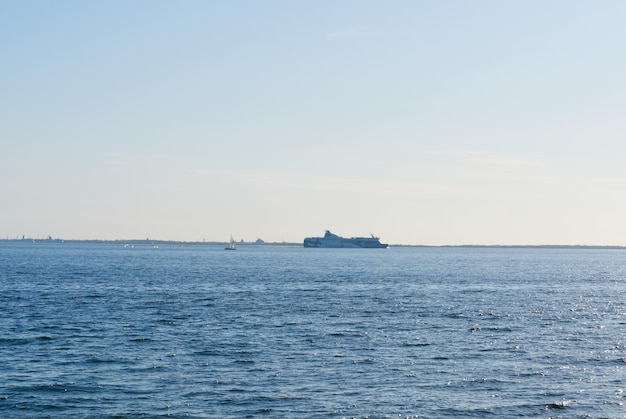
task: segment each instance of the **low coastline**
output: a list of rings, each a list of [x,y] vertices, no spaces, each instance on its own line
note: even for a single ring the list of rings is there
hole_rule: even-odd
[[[40,239],[34,238],[1,238],[0,242],[15,243],[19,242],[28,243],[69,243],[102,244],[139,245],[215,245],[223,245],[225,241],[206,240],[196,241],[163,240],[141,239],[71,239],[49,238]],[[512,249],[601,249],[626,250],[626,246],[612,245],[561,245],[557,244],[551,245],[516,245],[512,244],[504,245],[480,245],[470,244],[448,245],[403,244],[389,244],[389,248],[474,248],[478,249],[485,248],[491,249],[495,248]],[[251,246],[287,246],[291,247],[296,246],[301,247],[303,242],[265,242],[261,243],[240,241],[236,245]]]

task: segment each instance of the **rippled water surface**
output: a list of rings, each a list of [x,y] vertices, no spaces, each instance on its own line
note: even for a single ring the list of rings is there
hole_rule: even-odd
[[[516,417],[609,418],[626,417],[624,370],[626,358],[626,250],[490,248],[393,248],[385,250],[307,249],[298,247],[240,246],[236,252],[224,252],[223,246],[175,245],[125,247],[116,244],[0,242],[0,417],[140,417],[395,418]]]

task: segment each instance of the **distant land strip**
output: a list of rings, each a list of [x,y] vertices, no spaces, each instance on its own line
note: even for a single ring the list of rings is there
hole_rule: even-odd
[[[227,241],[209,241],[207,240],[197,241],[137,239],[124,240],[120,239],[70,239],[48,238],[41,239],[31,238],[0,238],[0,242],[50,243],[81,243],[135,245],[223,245]],[[408,248],[495,248],[546,249],[611,249],[626,250],[626,246],[612,245],[474,245],[470,244],[448,245],[430,245],[408,244],[390,244],[389,247]],[[302,246],[302,242],[268,242],[258,243],[254,242],[238,241],[236,245],[253,246]]]

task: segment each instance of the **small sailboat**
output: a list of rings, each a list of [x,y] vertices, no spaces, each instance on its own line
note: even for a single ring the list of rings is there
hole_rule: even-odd
[[[231,235],[229,243],[227,247],[225,247],[225,250],[236,250],[235,242],[232,236],[233,235]]]

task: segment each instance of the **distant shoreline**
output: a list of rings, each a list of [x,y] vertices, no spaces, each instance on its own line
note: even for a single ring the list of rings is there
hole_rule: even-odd
[[[127,240],[85,239],[44,239],[22,238],[8,239],[0,239],[0,243],[4,242],[9,243],[81,243],[104,244],[139,245],[223,245],[226,241],[188,241],[166,240],[135,239]],[[601,249],[626,250],[626,246],[610,245],[473,245],[469,244],[453,245],[429,245],[407,244],[390,244],[389,248],[476,248],[529,249]],[[248,242],[236,242],[237,245],[248,246],[287,246],[285,247],[303,246],[302,242],[266,242],[262,243]]]
[[[191,245],[223,245],[228,241],[189,241],[167,240],[137,239],[124,240],[120,239],[113,239],[109,240],[105,239],[35,239],[31,238],[7,239],[0,239],[0,242],[47,243],[81,243],[133,245]],[[301,243],[273,242],[256,243],[254,242],[241,242],[236,242],[237,245],[262,246],[287,246],[302,245]]]

